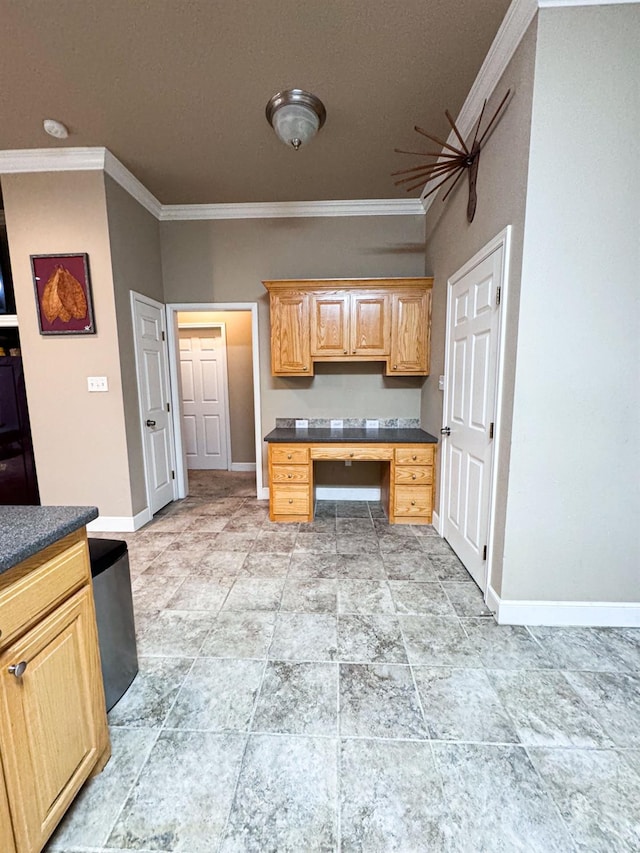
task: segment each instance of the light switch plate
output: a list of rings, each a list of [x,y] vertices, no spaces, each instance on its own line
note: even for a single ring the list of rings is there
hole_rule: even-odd
[[[108,381],[106,376],[96,377],[87,377],[88,391],[91,392],[108,392]]]
[[[298,429],[308,429],[308,419],[295,419],[295,428]]]
[[[379,427],[379,421],[376,419],[366,419],[365,425],[366,429],[378,429]]]
[[[333,429],[342,429],[343,427],[343,420],[341,419],[331,419],[330,422],[330,428]]]

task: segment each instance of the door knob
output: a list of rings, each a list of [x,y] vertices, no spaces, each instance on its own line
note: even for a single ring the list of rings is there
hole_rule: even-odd
[[[442,428],[441,429],[440,431],[442,435],[449,436],[451,433],[451,429],[447,426]]]
[[[27,666],[27,661],[21,661],[14,665],[10,665],[8,668],[8,672],[12,674],[17,678],[22,676],[26,670]]]
[[[147,419],[146,422],[146,426],[149,427],[154,427],[156,426],[156,422],[155,420]]]

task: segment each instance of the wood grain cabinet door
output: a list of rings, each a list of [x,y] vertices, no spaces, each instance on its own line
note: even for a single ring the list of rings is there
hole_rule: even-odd
[[[308,294],[296,291],[272,293],[270,299],[271,321],[271,346],[272,374],[277,375],[312,375],[310,345],[309,299]]]
[[[421,293],[393,294],[392,301],[392,315],[391,354],[388,371],[389,375],[408,374],[417,374],[424,375],[429,373],[429,340],[431,295],[430,291]]]
[[[17,848],[21,852],[40,851],[77,792],[108,745],[108,738],[92,596],[90,586],[85,586],[0,655],[0,742],[2,746],[2,759]],[[27,664],[23,673],[17,675],[9,668]]]
[[[388,356],[390,351],[390,327],[391,323],[389,294],[369,291],[351,293],[350,323],[351,329],[350,335],[351,355],[364,356]]]
[[[342,358],[348,354],[349,340],[349,294],[336,292],[338,293],[311,293],[311,355],[315,357],[337,357]]]
[[[15,847],[12,826],[2,766],[0,762],[0,850],[4,853],[15,853]]]

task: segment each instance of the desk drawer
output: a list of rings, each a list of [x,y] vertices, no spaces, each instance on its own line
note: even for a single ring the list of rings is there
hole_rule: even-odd
[[[395,502],[394,515],[406,517],[429,515],[432,511],[432,491],[431,486],[409,486],[399,485],[395,487]]]
[[[420,445],[415,447],[395,448],[395,459],[396,465],[432,465],[434,458],[434,445]]]
[[[338,447],[325,447],[318,445],[312,447],[311,455],[313,460],[323,461],[342,460],[365,461],[391,461],[393,453],[393,448],[389,446],[377,446],[350,445],[346,444]]]
[[[270,456],[272,464],[306,464],[309,460],[309,450],[308,446],[277,445],[270,445]]]
[[[310,490],[308,486],[304,485],[282,485],[273,483],[271,489],[272,512],[274,516],[283,515],[308,515],[310,512]]]
[[[309,483],[309,469],[308,465],[291,465],[272,465],[271,474],[273,483]]]
[[[395,483],[407,485],[430,485],[433,481],[433,470],[432,466],[422,466],[418,465],[410,466],[405,466],[395,465]]]

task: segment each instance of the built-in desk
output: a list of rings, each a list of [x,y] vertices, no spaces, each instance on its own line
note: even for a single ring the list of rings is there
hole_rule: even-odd
[[[318,428],[302,429],[276,428],[264,438],[269,445],[270,520],[277,522],[307,522],[313,520],[314,506],[314,461],[384,462],[381,488],[383,505],[390,523],[431,524],[435,483],[435,453],[437,439],[423,430],[396,428],[372,430],[358,429],[331,430]]]

